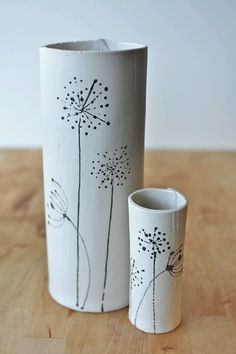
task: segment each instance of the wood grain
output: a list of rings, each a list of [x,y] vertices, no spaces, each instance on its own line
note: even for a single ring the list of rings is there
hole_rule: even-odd
[[[133,327],[129,322],[127,316],[127,309],[103,314],[80,314],[59,305],[51,299],[48,293],[42,185],[42,164],[40,151],[1,151],[0,152],[0,239],[0,354],[38,354],[117,353],[122,354],[129,353],[214,354],[236,354],[236,190],[236,153],[204,152],[150,152],[146,153],[145,178],[146,186],[174,187],[188,196],[189,206],[185,259],[183,306],[183,320],[178,329],[168,334],[158,335],[145,334]]]

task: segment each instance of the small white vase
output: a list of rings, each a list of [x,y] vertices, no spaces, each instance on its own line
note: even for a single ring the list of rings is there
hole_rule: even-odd
[[[168,332],[176,328],[179,324],[181,320],[181,298],[184,242],[186,217],[187,213],[187,200],[182,194],[172,189],[145,189],[134,192],[129,197],[129,217],[130,239],[130,299],[129,318],[132,324],[143,331],[151,333],[163,333]]]
[[[128,279],[129,261],[128,216],[127,198],[132,191],[143,186],[143,168],[146,80],[147,47],[141,45],[102,40],[53,44],[40,48],[42,113],[44,138],[43,147],[45,206],[47,229],[47,239],[49,282],[49,290],[52,297],[61,304],[75,310],[96,312],[116,310],[128,305]]]

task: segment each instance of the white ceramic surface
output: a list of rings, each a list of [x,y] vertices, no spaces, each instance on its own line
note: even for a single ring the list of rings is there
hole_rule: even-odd
[[[117,42],[100,39],[101,40],[53,44],[40,48],[42,113],[44,137],[43,149],[45,200],[49,281],[49,290],[53,298],[60,303],[75,310],[96,312],[115,310],[128,305],[129,246],[128,233],[128,217],[127,198],[132,191],[143,186],[143,166],[147,47],[141,45]]]
[[[158,189],[143,189],[132,193],[128,198],[129,210],[130,252],[130,299],[129,318],[132,324],[143,331],[151,333],[163,333],[168,332],[176,328],[179,324],[181,320],[181,296],[185,229],[187,210],[187,200],[182,194],[170,188],[166,189]]]

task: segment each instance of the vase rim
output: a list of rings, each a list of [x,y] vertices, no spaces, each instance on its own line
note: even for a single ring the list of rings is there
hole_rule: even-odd
[[[50,44],[45,45],[39,48],[42,49],[54,50],[64,52],[71,52],[81,54],[91,54],[116,53],[136,51],[143,50],[147,50],[147,45],[139,44],[136,43],[119,41],[106,39],[100,38],[102,39],[74,41],[61,42]]]
[[[185,195],[176,190],[172,188],[142,188],[144,189],[137,190],[130,194],[128,198],[128,202],[133,206],[139,209],[147,212],[160,214],[167,213],[171,213],[179,211],[187,207],[188,201]]]

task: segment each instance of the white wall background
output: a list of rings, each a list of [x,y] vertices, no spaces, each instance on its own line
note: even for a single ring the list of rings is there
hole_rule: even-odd
[[[0,40],[1,44],[0,59],[0,147],[15,146],[19,147],[40,146],[41,140],[39,86],[39,67],[38,46],[52,42],[103,37],[113,39],[145,43],[149,45],[146,146],[150,148],[167,148],[236,149],[236,0],[230,0],[105,0],[37,0],[0,0]]]

